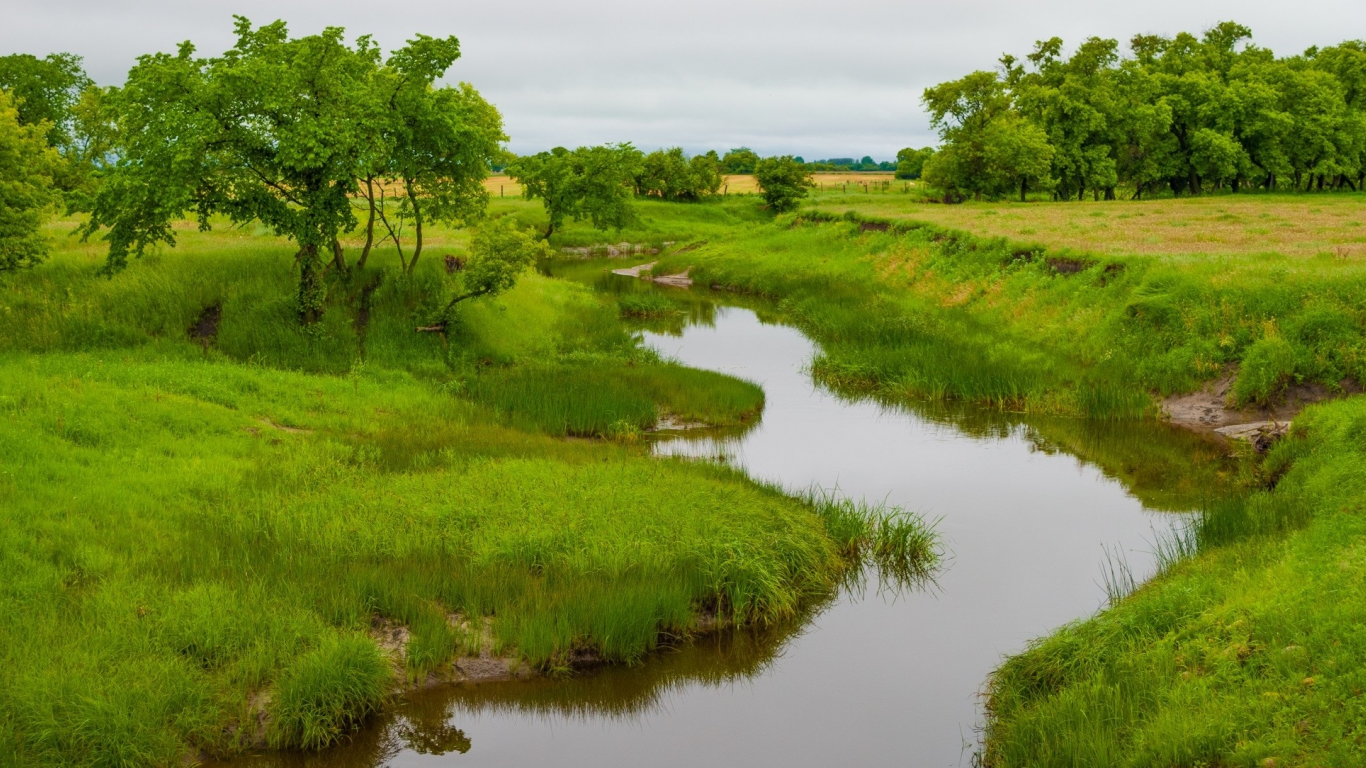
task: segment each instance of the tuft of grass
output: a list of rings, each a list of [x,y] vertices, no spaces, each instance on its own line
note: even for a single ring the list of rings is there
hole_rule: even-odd
[[[623,317],[642,318],[652,319],[668,317],[682,314],[682,309],[672,300],[658,292],[638,292],[622,294],[618,299],[618,304]]]
[[[318,749],[335,744],[348,732],[380,708],[387,696],[393,679],[393,668],[373,641],[359,634],[327,634],[318,646],[301,655],[282,674],[274,690],[268,736],[271,746]]]

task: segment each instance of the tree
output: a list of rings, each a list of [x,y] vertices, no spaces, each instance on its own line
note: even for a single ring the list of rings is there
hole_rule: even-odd
[[[108,227],[108,271],[124,268],[129,255],[141,255],[150,245],[176,243],[171,221],[193,208],[203,229],[217,213],[239,223],[259,221],[296,243],[299,280],[297,307],[303,322],[315,322],[323,312],[325,263],[320,254],[357,223],[350,203],[367,156],[385,119],[385,104],[376,99],[379,52],[367,35],[348,47],[339,28],[327,28],[320,34],[291,40],[282,21],[254,29],[246,18],[236,17],[234,48],[217,58],[196,58],[193,45],[184,42],[177,53],[142,56],[117,96],[120,138],[119,156],[95,199],[86,236]]]
[[[939,131],[944,146],[925,164],[923,172],[926,182],[942,192],[946,201],[960,200],[970,195],[976,198],[1001,196],[1018,189],[1023,200],[1031,184],[1038,188],[1052,186],[1048,172],[1053,156],[1053,150],[1045,133],[1014,110],[1005,82],[992,72],[976,72],[960,80],[942,84],[926,90],[923,101],[931,112],[931,125]]]
[[[687,159],[682,149],[676,147],[666,150],[659,150],[644,156],[636,182],[636,190],[638,194],[661,197],[666,200],[696,200],[706,196],[716,194],[722,184],[720,159],[714,151]]]
[[[740,147],[729,151],[722,157],[721,163],[725,174],[751,174],[755,172],[760,159],[758,155],[747,147]]]
[[[797,163],[791,155],[786,156],[765,158],[757,163],[754,172],[763,197],[770,210],[779,213],[795,209],[801,200],[814,185],[808,169],[802,163]]]
[[[589,221],[598,229],[621,228],[635,221],[632,194],[642,161],[641,153],[628,143],[582,148],[571,151],[562,147],[517,159],[508,166],[508,174],[521,185],[525,199],[542,199],[549,221],[544,237],[548,239],[569,218]]]
[[[22,124],[14,101],[4,90],[0,90],[0,273],[34,266],[46,257],[48,246],[41,227],[58,199],[53,189],[53,174],[61,161],[55,150],[47,146],[48,125],[44,122]]]
[[[445,73],[461,53],[455,37],[440,39],[419,35],[390,57],[381,87],[389,93],[389,119],[385,125],[383,147],[388,150],[384,173],[398,181],[404,194],[399,198],[399,215],[414,222],[414,244],[410,260],[403,253],[397,229],[389,228],[406,274],[413,274],[422,251],[424,224],[433,220],[467,224],[484,216],[489,198],[483,184],[493,162],[501,157],[501,142],[506,141],[500,113],[469,84],[435,89],[433,82]],[[373,182],[367,178],[367,196],[373,208]],[[373,227],[373,218],[367,224],[367,232]]]
[[[935,152],[934,148],[927,147],[921,149],[905,148],[898,151],[895,169],[895,178],[899,179],[914,180],[921,177],[924,164]]]
[[[16,109],[19,123],[25,126],[45,125],[45,137],[48,145],[63,151],[73,142],[73,111],[83,92],[94,84],[82,69],[80,57],[67,53],[55,53],[40,59],[28,54],[16,54],[0,57],[0,89],[8,91]]]

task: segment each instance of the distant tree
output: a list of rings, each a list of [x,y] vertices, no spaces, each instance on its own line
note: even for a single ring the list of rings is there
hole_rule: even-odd
[[[720,160],[714,151],[688,159],[680,147],[650,153],[644,156],[636,182],[637,194],[656,196],[666,200],[696,200],[716,193],[722,184]]]
[[[533,155],[518,158],[508,166],[508,174],[521,185],[526,199],[542,199],[549,221],[544,237],[548,239],[568,218],[590,221],[597,229],[620,228],[635,221],[632,194],[642,161],[642,154],[628,143],[580,148],[573,151],[560,147]]]
[[[80,57],[67,53],[55,53],[40,59],[28,54],[14,54],[0,57],[0,90],[8,91],[17,109],[19,124],[27,126],[45,124],[45,137],[48,145],[60,149],[68,147],[73,140],[73,111],[85,90],[94,84],[82,69]]]
[[[773,212],[783,212],[795,209],[801,200],[814,185],[810,176],[810,172],[803,164],[797,163],[792,156],[768,157],[759,161],[755,169],[756,179],[761,189],[762,197]]]
[[[433,221],[468,223],[484,217],[489,197],[483,185],[491,164],[502,156],[501,143],[506,140],[500,113],[469,84],[436,88],[432,83],[444,74],[461,54],[455,37],[437,39],[420,34],[389,58],[386,68],[387,80],[379,86],[389,94],[388,120],[385,124],[385,145],[388,151],[384,172],[402,185],[398,215],[414,223],[414,243],[410,259],[403,254],[397,229],[389,228],[406,274],[413,274],[423,249],[424,224]],[[344,266],[339,246],[334,243],[339,266]]]
[[[35,266],[47,256],[48,246],[41,227],[56,204],[57,197],[53,188],[53,175],[61,161],[56,151],[47,145],[48,124],[42,121],[28,124],[22,124],[14,101],[4,90],[0,90],[0,273]]]
[[[721,161],[724,173],[731,174],[754,174],[760,159],[756,153],[745,147],[740,147],[729,151],[722,157]]]
[[[102,183],[84,232],[87,236],[108,227],[108,271],[121,270],[130,254],[139,255],[155,243],[175,244],[172,222],[190,208],[196,211],[201,227],[208,228],[214,215],[221,214],[236,222],[259,221],[298,244],[296,260],[300,274],[297,307],[304,323],[316,322],[324,310],[326,266],[321,254],[356,224],[350,201],[364,172],[362,165],[386,119],[386,104],[376,98],[380,52],[366,35],[348,47],[339,28],[328,28],[319,34],[291,40],[282,21],[254,28],[246,18],[236,17],[236,45],[220,58],[196,58],[193,45],[184,42],[176,55],[160,54],[141,57],[117,96],[120,131],[119,158]]]
[[[931,146],[921,149],[905,148],[898,151],[895,169],[895,178],[899,179],[914,180],[920,178],[925,161],[934,154],[935,150]]]

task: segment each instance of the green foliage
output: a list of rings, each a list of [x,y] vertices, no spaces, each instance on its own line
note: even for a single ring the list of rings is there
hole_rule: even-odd
[[[919,149],[906,148],[898,151],[895,169],[895,178],[899,179],[914,180],[921,177],[925,162],[934,155],[935,149],[930,147]]]
[[[1231,399],[1236,406],[1272,404],[1294,379],[1296,356],[1294,346],[1277,334],[1270,333],[1249,347],[1244,355],[1240,369],[1231,391]]]
[[[47,146],[44,139],[45,123],[23,125],[11,97],[0,89],[0,274],[22,268],[32,267],[44,260],[50,248],[41,226],[53,211],[57,200],[52,187],[54,174],[58,169],[60,160],[55,151]]]
[[[757,164],[754,172],[764,200],[770,210],[779,213],[795,209],[811,188],[815,186],[806,167],[796,162],[792,156],[763,158]]]
[[[747,147],[741,147],[728,151],[721,159],[723,172],[729,174],[754,174],[760,160],[759,156]]]
[[[931,123],[940,133],[944,146],[924,163],[923,172],[926,182],[943,193],[946,201],[960,201],[969,196],[979,199],[1000,197],[1018,190],[1022,201],[1029,188],[1048,188],[1053,182],[1050,173],[1054,151],[1043,131],[1013,109],[1006,84],[993,72],[976,72],[961,80],[942,84],[926,90],[924,101],[931,114]]]
[[[666,200],[696,200],[716,194],[722,184],[721,161],[713,150],[687,159],[680,147],[666,150],[659,150],[644,156],[635,184],[638,194],[659,197]]]
[[[93,87],[93,83],[83,70],[80,57],[69,53],[54,53],[40,59],[29,54],[12,54],[0,57],[0,90],[8,92],[16,107],[20,124],[26,126],[42,126],[47,144],[64,152],[79,140],[79,134],[74,125],[76,108],[85,90]]]
[[[549,221],[545,235],[547,239],[569,218],[578,221],[590,221],[597,229],[622,228],[636,220],[631,201],[633,187],[641,162],[641,154],[629,144],[577,148],[572,151],[559,147],[536,155],[519,158],[508,166],[508,174],[523,186],[525,199],[542,199]]]
[[[935,186],[952,197],[960,190],[990,195],[993,174],[985,159],[986,127],[1001,114],[1017,113],[1041,133],[1020,144],[1047,143],[1049,171],[1028,181],[1038,189],[1047,189],[1044,178],[1056,179],[1055,193],[1063,199],[1080,198],[1088,191],[1113,199],[1117,185],[1129,186],[1135,197],[1167,189],[1176,194],[1228,189],[1361,189],[1366,180],[1366,116],[1361,99],[1363,44],[1357,41],[1278,60],[1268,50],[1249,44],[1250,29],[1224,21],[1198,37],[1184,32],[1171,38],[1139,34],[1130,43],[1132,57],[1122,58],[1116,40],[1089,38],[1067,57],[1060,38],[1038,42],[1024,64],[1012,56],[1002,57],[1003,75],[982,72],[926,90],[924,99],[945,141],[946,161],[937,169]],[[1007,155],[1038,158],[1037,146]]]
[[[446,307],[447,314],[459,302],[483,296],[494,296],[511,289],[523,273],[539,258],[549,255],[548,247],[528,232],[517,229],[512,219],[502,217],[483,223],[472,233],[469,259],[457,273],[456,281],[460,285]]]
[[[648,292],[624,294],[618,298],[618,304],[622,315],[626,317],[645,318],[659,318],[683,314],[679,305],[662,294],[654,291]]]

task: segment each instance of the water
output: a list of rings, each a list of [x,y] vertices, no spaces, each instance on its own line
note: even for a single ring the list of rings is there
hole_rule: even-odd
[[[998,414],[969,412],[932,416],[839,397],[813,384],[803,370],[815,348],[793,328],[763,323],[751,310],[732,307],[705,313],[709,323],[690,325],[679,335],[647,334],[647,343],[689,365],[727,372],[762,384],[767,400],[761,424],[743,435],[722,439],[665,440],[657,452],[725,457],[757,477],[793,489],[820,487],[921,512],[937,524],[950,555],[933,588],[902,594],[845,594],[801,624],[760,632],[727,633],[661,654],[637,669],[611,669],[573,679],[442,688],[409,696],[347,747],[291,762],[363,766],[782,766],[956,766],[969,764],[981,719],[979,690],[1002,656],[1069,621],[1090,615],[1103,604],[1105,549],[1118,553],[1139,580],[1154,571],[1154,538],[1178,523],[1181,516],[1144,507],[1135,494],[1173,507],[1173,488],[1191,483],[1181,468],[1214,450],[1194,438],[1154,425],[1025,424]],[[1109,472],[1127,477],[1129,487],[1059,447],[1092,452]]]

